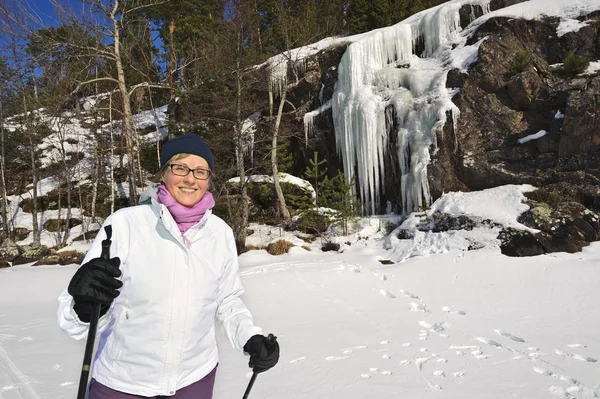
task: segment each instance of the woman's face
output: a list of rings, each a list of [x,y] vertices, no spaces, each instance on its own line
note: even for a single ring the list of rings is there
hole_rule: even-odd
[[[192,207],[202,199],[209,186],[210,178],[205,180],[196,179],[193,175],[192,171],[185,176],[178,176],[174,174],[169,166],[163,176],[163,181],[167,189],[174,198],[181,204],[188,207]],[[184,165],[190,169],[200,169],[210,170],[208,163],[204,158],[196,155],[191,155],[170,163],[173,164]]]

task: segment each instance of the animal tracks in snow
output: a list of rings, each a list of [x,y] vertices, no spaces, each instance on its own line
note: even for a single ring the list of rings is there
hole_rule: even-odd
[[[452,307],[448,306],[443,306],[442,309],[445,312],[463,316],[464,315],[467,313],[461,310],[454,310]]]
[[[405,296],[412,299],[420,300],[420,298],[416,295],[410,292],[403,289],[402,288],[399,292],[403,294]]]
[[[594,358],[586,356],[579,354],[572,354],[562,351],[558,349],[555,349],[555,353],[566,358],[573,358],[573,359],[587,362],[596,363],[598,360]]]
[[[385,297],[392,299],[396,298],[396,297],[393,293],[388,290],[384,289],[382,289],[381,291],[380,289],[380,294]]]
[[[524,339],[517,336],[511,334],[505,331],[496,329],[497,330],[494,330],[496,333],[502,336],[510,339],[517,342],[526,342]]]

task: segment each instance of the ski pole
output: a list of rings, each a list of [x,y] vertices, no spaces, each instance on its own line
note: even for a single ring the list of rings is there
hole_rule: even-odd
[[[77,399],[85,399],[94,346],[97,327],[100,316],[101,308],[101,304],[97,303],[94,303],[91,317],[85,350],[78,391]],[[101,242],[102,248],[100,258],[106,260],[110,260],[110,250],[112,230],[111,225],[105,225],[106,239]]]
[[[256,371],[254,371],[244,394],[243,399],[248,399],[251,390],[258,374]],[[267,338],[268,343],[271,345],[275,344],[276,340],[276,338],[273,334],[269,334]]]

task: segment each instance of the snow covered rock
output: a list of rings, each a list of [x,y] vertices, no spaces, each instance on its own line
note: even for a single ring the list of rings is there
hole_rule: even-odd
[[[277,198],[275,191],[272,177],[268,175],[253,175],[248,176],[247,185],[248,195],[250,198],[250,222],[256,222],[269,223],[276,220]],[[300,209],[305,209],[314,205],[315,191],[311,184],[306,180],[284,173],[279,173],[279,181],[286,200],[286,204],[292,211]],[[236,197],[228,200],[235,200],[239,196],[240,184],[240,178],[231,178],[227,183],[230,194]],[[226,214],[223,202],[217,205],[217,214],[222,215]]]
[[[2,243],[0,247],[0,259],[7,261],[12,261],[21,254],[21,252],[18,247],[11,239],[7,238]]]

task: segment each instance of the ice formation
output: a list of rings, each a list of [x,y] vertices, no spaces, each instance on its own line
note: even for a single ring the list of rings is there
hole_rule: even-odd
[[[450,99],[458,90],[446,88],[447,72],[454,67],[465,70],[477,60],[478,47],[485,39],[466,47],[467,37],[479,26],[490,18],[499,16],[512,18],[537,19],[544,16],[560,18],[557,35],[580,29],[584,24],[574,20],[600,8],[600,0],[531,0],[491,12],[489,6],[490,0],[452,0],[438,6],[421,12],[395,25],[349,37],[324,39],[319,42],[283,53],[267,61],[271,84],[271,92],[278,94],[288,85],[289,66],[298,75],[307,67],[307,58],[325,48],[345,42],[350,43],[338,66],[338,79],[331,102],[338,153],[342,156],[344,172],[349,181],[357,172],[360,194],[365,213],[378,213],[385,176],[384,155],[396,150],[399,162],[403,212],[409,212],[431,203],[427,175],[427,166],[430,160],[430,151],[436,147],[436,131],[446,123],[446,115],[450,112],[455,129],[459,111]],[[459,9],[464,6],[471,6],[471,20],[476,18],[475,10],[477,6],[484,14],[463,31],[460,25]],[[304,120],[305,134],[309,134],[315,117],[330,105],[322,105],[319,109],[307,113]],[[397,143],[396,148],[389,148],[390,136]]]
[[[396,149],[400,168],[403,211],[408,212],[431,202],[427,176],[427,166],[430,160],[430,147],[436,147],[436,130],[446,122],[446,112],[450,111],[455,122],[459,112],[451,100],[452,91],[446,89],[447,64],[454,63],[452,56],[452,46],[458,44],[464,46],[467,35],[461,35],[459,11],[462,5],[480,6],[485,14],[489,11],[489,0],[466,0],[449,2],[417,14],[393,26],[377,30],[350,45],[341,60],[332,105],[337,147],[342,156],[345,176],[350,179],[356,167],[362,204],[366,213],[378,213],[385,175],[384,156],[388,149],[390,135],[396,135]]]
[[[303,119],[304,125],[305,139],[308,143],[308,137],[312,132],[314,124],[314,118],[326,110],[331,108],[331,102],[329,101],[317,109],[306,113]]]

